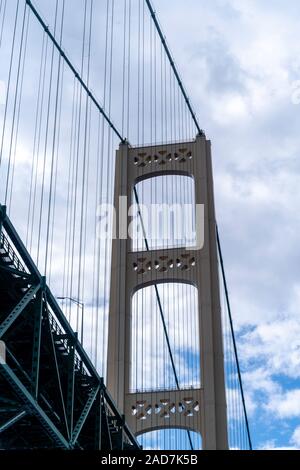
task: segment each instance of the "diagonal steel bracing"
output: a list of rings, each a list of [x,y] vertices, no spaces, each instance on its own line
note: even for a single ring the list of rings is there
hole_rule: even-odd
[[[49,418],[42,408],[38,404],[22,383],[8,365],[1,365],[1,371],[2,375],[7,378],[7,381],[13,386],[16,393],[25,403],[28,407],[33,415],[35,415],[42,425],[53,439],[54,439],[58,446],[67,449],[71,448],[71,446]]]
[[[26,416],[27,412],[23,410],[24,411],[21,411],[16,415],[7,421],[7,422],[0,426],[0,434],[10,427],[12,426],[24,417]]]
[[[31,286],[24,296],[13,310],[1,324],[0,327],[0,340],[6,332],[23,312],[28,305],[34,298],[40,288],[40,284],[39,284],[35,286]]]
[[[100,389],[100,385],[98,385],[95,389],[90,392],[88,399],[80,416],[72,434],[71,443],[74,445],[76,442],[87,418],[96,399]]]

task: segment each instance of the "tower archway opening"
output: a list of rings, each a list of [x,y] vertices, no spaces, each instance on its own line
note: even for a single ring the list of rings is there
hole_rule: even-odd
[[[191,176],[181,173],[169,173],[161,175],[154,176],[139,180],[136,184],[134,189],[135,193],[133,197],[133,213],[135,216],[132,223],[132,247],[133,251],[168,249],[180,247],[190,247],[195,246],[196,242],[195,203],[195,185],[194,180]],[[136,202],[136,194],[138,198],[138,206]]]
[[[131,335],[131,359],[130,392],[135,393],[141,391],[170,390],[199,388],[201,382],[200,359],[198,293],[198,289],[191,284],[175,282],[168,282],[155,284],[142,288],[135,292],[132,298],[131,320],[132,324]],[[168,266],[168,260],[164,260],[164,265]],[[175,268],[169,268],[171,272]]]

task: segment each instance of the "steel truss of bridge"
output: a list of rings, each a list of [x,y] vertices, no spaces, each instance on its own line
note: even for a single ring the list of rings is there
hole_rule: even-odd
[[[1,357],[0,372],[0,449],[36,449],[51,448],[95,450],[115,450],[138,449],[139,447],[133,435],[115,406],[101,378],[78,340],[77,334],[72,330],[57,302],[30,256],[7,215],[5,206],[0,206],[0,333],[1,345],[6,357]]]

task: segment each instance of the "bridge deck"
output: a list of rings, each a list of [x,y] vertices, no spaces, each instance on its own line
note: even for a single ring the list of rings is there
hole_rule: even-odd
[[[34,264],[30,256],[5,213],[5,207],[0,207],[0,339],[6,351],[6,362],[0,365],[0,449],[52,448],[79,449],[99,449],[104,450],[138,448],[138,444],[119,413],[96,370],[78,340],[77,335],[72,330],[46,283]]]

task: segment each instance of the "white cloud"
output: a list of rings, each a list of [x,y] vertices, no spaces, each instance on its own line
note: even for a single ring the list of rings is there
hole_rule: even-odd
[[[5,82],[2,80],[0,80],[0,105],[4,105],[5,102],[6,90]]]
[[[270,440],[266,442],[258,449],[261,450],[279,450],[277,451],[286,450],[297,450],[297,448],[293,446],[280,446],[276,445],[276,441],[274,440]]]
[[[243,374],[243,378],[245,386],[245,388],[249,394],[257,391],[264,392],[268,396],[272,396],[279,393],[281,389],[279,385],[273,380],[270,373],[267,368],[260,367],[252,371],[246,372]]]
[[[287,392],[276,395],[270,396],[270,402],[266,406],[267,409],[272,412],[276,416],[282,419],[291,418],[300,418],[300,389],[296,389]]]
[[[247,120],[250,116],[250,110],[245,99],[242,95],[235,93],[231,93],[221,96],[217,96],[212,99],[212,111],[215,119],[217,123],[226,126],[231,126],[236,122],[240,122],[240,120]]]
[[[282,446],[278,445],[275,439],[272,439],[267,441],[260,446],[260,450],[299,450],[300,446],[300,426],[297,426],[299,427],[295,428],[287,446]]]
[[[244,336],[241,342],[241,360],[248,364],[255,360],[265,364],[269,374],[282,374],[294,378],[300,378],[300,325],[298,319],[287,318],[283,318],[275,322],[259,325],[252,331]]]
[[[300,448],[300,426],[298,426],[294,431],[292,436],[291,441],[297,448]]]

